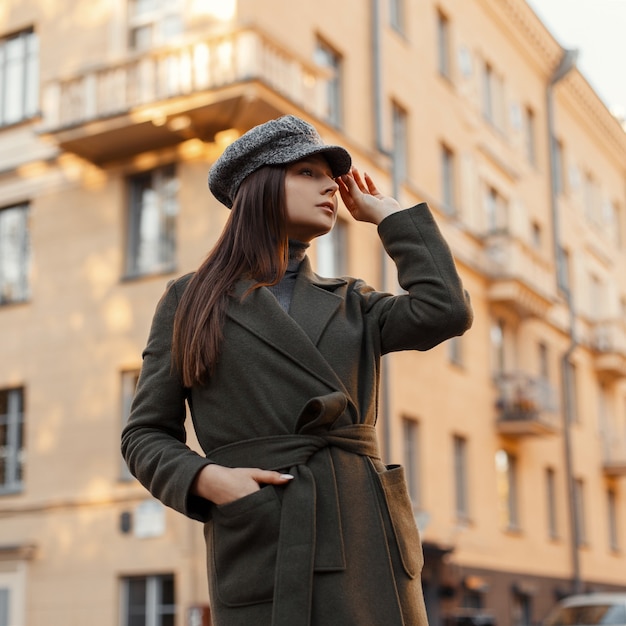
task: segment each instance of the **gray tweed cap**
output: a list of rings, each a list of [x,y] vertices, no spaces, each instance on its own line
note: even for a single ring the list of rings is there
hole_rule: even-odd
[[[239,186],[248,175],[265,165],[287,165],[308,156],[319,154],[324,156],[328,162],[334,177],[340,176],[347,173],[351,166],[351,157],[345,149],[339,146],[324,144],[320,136],[314,127],[300,118],[290,115],[286,115],[259,125],[252,128],[228,146],[210,169],[208,182],[210,190],[217,199],[227,207],[231,208]]]

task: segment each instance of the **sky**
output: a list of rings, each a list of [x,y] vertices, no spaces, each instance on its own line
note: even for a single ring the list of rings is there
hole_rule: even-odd
[[[579,49],[577,66],[584,76],[609,109],[619,117],[626,117],[626,0],[526,0],[562,47]]]

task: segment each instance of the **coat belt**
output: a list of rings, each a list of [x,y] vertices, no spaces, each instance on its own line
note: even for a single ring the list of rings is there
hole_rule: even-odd
[[[214,462],[235,467],[255,467],[284,471],[288,469],[295,479],[284,489],[279,533],[273,602],[272,626],[309,626],[310,622],[314,567],[318,571],[339,571],[345,568],[345,556],[336,478],[330,448],[336,447],[354,454],[380,459],[374,425],[354,424],[332,428],[347,408],[347,400],[344,394],[337,392],[309,400],[297,420],[297,433],[255,438],[223,446],[212,451],[208,456]]]

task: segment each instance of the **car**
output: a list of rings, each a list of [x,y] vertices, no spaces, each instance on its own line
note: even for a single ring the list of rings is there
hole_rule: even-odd
[[[563,599],[557,604],[544,621],[542,626],[626,626],[626,593],[617,593],[608,592],[604,593],[594,593],[570,596]]]

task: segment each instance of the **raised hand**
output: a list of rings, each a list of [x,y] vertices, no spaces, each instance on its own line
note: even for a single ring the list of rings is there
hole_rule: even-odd
[[[402,209],[395,199],[380,193],[370,176],[366,173],[362,176],[356,168],[352,167],[350,172],[336,179],[343,202],[350,213],[358,221],[368,222],[378,225],[384,218],[393,213]]]

